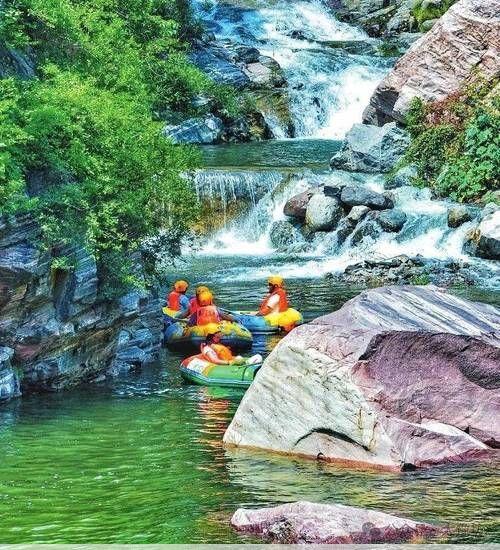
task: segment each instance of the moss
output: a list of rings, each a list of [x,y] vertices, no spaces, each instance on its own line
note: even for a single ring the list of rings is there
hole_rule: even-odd
[[[417,0],[412,10],[412,14],[418,25],[420,31],[425,31],[423,24],[427,21],[440,18],[455,2],[457,0],[443,0],[438,5],[430,4],[424,0]]]

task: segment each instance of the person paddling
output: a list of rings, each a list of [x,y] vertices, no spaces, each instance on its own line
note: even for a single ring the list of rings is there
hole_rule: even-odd
[[[210,292],[209,288],[206,286],[199,286],[196,288],[195,295],[190,299],[189,304],[189,314],[191,315],[195,313],[200,306],[199,302],[199,298],[202,293],[205,292]]]
[[[282,277],[278,275],[268,277],[268,286],[269,292],[262,302],[257,315],[264,316],[274,313],[282,313],[288,310],[289,306],[287,294],[284,288],[284,281]]]
[[[198,302],[199,306],[191,316],[188,323],[191,326],[197,325],[200,326],[207,325],[212,323],[217,324],[223,320],[234,321],[234,318],[216,306],[213,302],[213,294],[209,291],[202,291],[198,298]]]
[[[230,348],[221,343],[222,335],[220,332],[208,334],[205,343],[202,343],[200,349],[202,358],[211,363],[221,365],[244,364],[257,364],[262,362],[262,356],[258,354],[246,359],[241,356],[234,356]]]
[[[185,280],[179,280],[174,283],[172,291],[166,296],[166,306],[173,314],[173,318],[185,318],[189,313],[189,299],[186,295],[189,285]]]

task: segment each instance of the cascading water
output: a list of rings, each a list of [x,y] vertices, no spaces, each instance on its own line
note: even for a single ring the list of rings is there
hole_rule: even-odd
[[[316,166],[314,170],[304,169],[305,163],[294,168],[283,162],[283,158],[288,158],[287,148],[296,147],[300,138],[315,138],[299,142],[304,157],[314,160],[321,145],[324,156],[325,139],[341,139],[354,123],[359,122],[373,90],[392,62],[373,54],[373,42],[360,30],[340,22],[318,1],[287,2],[279,0],[270,3],[259,0],[244,0],[237,3],[211,1],[198,4],[198,11],[219,40],[229,40],[258,48],[262,54],[270,56],[278,61],[285,73],[291,113],[296,131],[296,139],[282,141],[276,158],[266,158],[265,169],[253,167],[245,156],[245,145],[241,145],[239,162],[220,163],[217,170],[210,169],[197,175],[197,188],[211,189],[210,193],[223,197],[224,206],[229,196],[238,199],[237,189],[247,188],[252,200],[252,208],[236,220],[229,221],[224,229],[211,237],[199,253],[214,256],[264,257],[265,261],[249,268],[240,262],[226,270],[224,277],[230,280],[260,279],[277,270],[286,277],[308,277],[321,276],[328,272],[342,272],[347,266],[367,259],[374,260],[392,257],[402,254],[438,259],[463,259],[462,247],[465,235],[474,223],[467,223],[456,229],[450,229],[447,224],[448,203],[431,199],[429,190],[406,188],[393,191],[394,206],[408,216],[405,225],[399,233],[384,233],[353,244],[352,235],[340,244],[336,243],[335,233],[319,234],[298,253],[279,253],[274,250],[269,237],[274,223],[284,219],[283,206],[290,197],[306,189],[320,185],[345,183],[345,178],[358,178],[356,184],[381,192],[384,179],[381,175],[350,175],[330,170],[323,157],[322,167]],[[270,112],[267,117],[280,137],[279,123]]]
[[[319,1],[303,1],[291,2],[280,0],[272,2],[261,0],[249,2],[221,2],[209,0],[195,3],[198,14],[218,38],[255,47],[264,55],[274,58],[281,65],[286,78],[292,118],[295,123],[295,137],[342,138],[353,123],[361,121],[361,115],[374,89],[385,73],[391,61],[383,58],[366,55],[351,55],[335,46],[344,43],[367,43],[371,41],[363,31],[338,21]],[[270,113],[265,116],[270,119],[277,138],[287,135],[285,131],[277,126]]]

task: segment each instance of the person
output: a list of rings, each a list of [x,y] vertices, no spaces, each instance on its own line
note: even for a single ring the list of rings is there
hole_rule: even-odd
[[[202,292],[208,292],[210,291],[208,287],[204,286],[198,286],[196,289],[195,295],[190,299],[189,304],[189,314],[191,315],[196,312],[199,307],[200,307],[199,300],[199,296],[200,296]]]
[[[171,312],[175,312],[173,317],[178,318],[185,318],[189,313],[189,299],[186,295],[189,285],[185,280],[178,280],[173,284],[173,289],[166,298],[166,306]]]
[[[275,313],[282,313],[288,310],[289,306],[287,294],[284,288],[284,281],[282,277],[278,275],[269,277],[268,282],[269,293],[262,302],[257,315],[264,316]]]
[[[190,317],[188,324],[192,326],[196,325],[201,326],[213,323],[218,324],[223,320],[234,321],[234,318],[216,306],[213,302],[213,294],[209,291],[202,291],[198,298],[198,306],[195,312]]]
[[[234,356],[230,348],[221,343],[222,336],[221,332],[217,332],[207,335],[205,342],[201,344],[201,358],[213,364],[223,365],[242,364],[256,364],[262,362],[262,356],[257,354],[248,359],[245,359],[241,356]]]

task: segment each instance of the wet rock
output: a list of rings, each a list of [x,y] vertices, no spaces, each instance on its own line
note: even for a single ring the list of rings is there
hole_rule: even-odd
[[[14,349],[7,347],[0,346],[0,402],[11,399],[20,395],[19,380],[17,373],[12,369],[11,360],[14,354]]]
[[[392,200],[384,195],[368,189],[364,187],[357,187],[347,186],[342,189],[340,198],[341,202],[352,207],[361,205],[366,206],[372,209],[383,210],[393,208]]]
[[[312,190],[307,190],[292,197],[285,203],[284,210],[284,214],[291,217],[295,218],[299,220],[305,220],[306,214],[307,206],[310,200],[314,193]]]
[[[406,214],[400,210],[394,209],[384,210],[379,213],[378,214],[376,219],[384,231],[389,232],[399,232],[403,227],[406,222],[407,218]]]
[[[466,238],[468,242],[465,245],[466,251],[474,255],[485,259],[496,260],[500,260],[500,209],[489,213],[483,217],[481,222],[477,228],[469,233]]]
[[[377,222],[374,216],[375,213],[369,213],[360,224],[359,223],[351,237],[351,242],[353,246],[355,246],[362,242],[365,238],[369,238],[375,240],[379,237],[383,230],[381,226]]]
[[[339,310],[295,329],[278,344],[265,361],[259,375],[245,395],[224,437],[224,444],[264,449],[340,462],[349,465],[365,465],[396,470],[493,458],[500,439],[500,370],[500,311],[495,307],[462,299],[434,287],[392,286],[366,291],[348,302]]]
[[[343,209],[339,201],[333,197],[328,197],[321,193],[316,193],[310,199],[306,209],[305,223],[310,231],[330,230],[334,229],[343,215]]]
[[[0,46],[0,78],[17,77],[23,79],[29,79],[35,77],[35,63],[34,58],[29,52],[23,52],[1,45]]]
[[[416,165],[411,164],[403,167],[398,170],[385,181],[384,187],[389,190],[394,189],[401,187],[408,186],[412,186],[418,174],[418,169]]]
[[[500,70],[500,57],[497,52],[500,45],[500,27],[498,23],[498,1],[491,2],[483,0],[459,0],[433,25],[432,29],[414,44],[377,87],[363,116],[364,123],[382,125],[392,121],[400,121],[403,125],[412,99],[418,97],[427,102],[443,100],[464,86],[464,84],[477,74],[486,80],[491,80],[497,76]]]
[[[249,84],[250,80],[241,67],[232,61],[232,53],[222,47],[213,45],[208,46],[204,45],[200,45],[200,47],[194,49],[190,56],[191,61],[201,70],[217,83],[220,84],[233,86],[239,89],[243,88]]]
[[[448,226],[452,228],[456,228],[467,222],[472,220],[479,214],[478,210],[468,206],[464,205],[454,205],[448,210],[447,219]]]
[[[162,133],[175,144],[213,144],[220,141],[223,131],[223,123],[221,119],[212,115],[201,118],[191,118],[176,126],[166,126]]]
[[[332,168],[371,173],[388,172],[396,165],[404,153],[410,142],[409,135],[393,122],[382,127],[360,124],[355,124],[347,134],[341,150],[333,156],[330,163]]]
[[[236,531],[262,536],[268,543],[285,544],[353,544],[382,543],[410,541],[444,532],[442,528],[383,513],[378,511],[337,504],[319,504],[303,501],[268,508],[254,509],[237,509],[231,520],[231,524]]]
[[[270,231],[269,238],[273,247],[279,250],[284,250],[298,243],[304,243],[304,238],[300,231],[295,226],[289,222],[284,220],[273,222]]]

